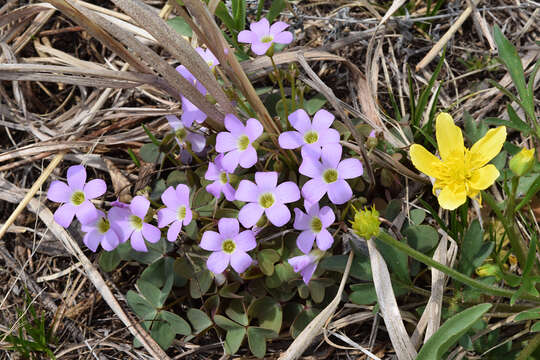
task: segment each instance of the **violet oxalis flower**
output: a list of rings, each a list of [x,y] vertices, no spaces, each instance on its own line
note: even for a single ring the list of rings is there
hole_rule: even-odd
[[[235,201],[235,191],[231,184],[229,178],[230,174],[223,166],[222,162],[223,158],[223,154],[219,154],[214,161],[209,163],[207,171],[205,174],[205,179],[209,180],[213,180],[214,182],[206,186],[206,190],[217,198],[220,198],[222,191],[228,201]]]
[[[248,202],[239,212],[238,218],[244,227],[249,228],[256,224],[264,212],[270,222],[277,227],[282,226],[290,220],[291,215],[289,210],[285,204],[299,200],[300,193],[297,185],[290,181],[277,185],[278,176],[278,172],[257,172],[255,175],[255,183],[248,180],[241,181],[236,192],[236,199],[242,201]]]
[[[162,228],[170,224],[167,234],[168,241],[173,242],[177,239],[183,225],[188,225],[192,219],[192,212],[189,203],[189,188],[183,184],[179,184],[175,189],[171,186],[164,191],[161,197],[162,201],[166,206],[158,211],[158,227]]]
[[[303,175],[313,178],[306,182],[302,188],[302,194],[304,198],[310,202],[317,202],[327,193],[331,202],[335,204],[343,204],[352,198],[352,191],[345,179],[351,179],[362,175],[363,169],[361,162],[357,159],[351,158],[340,161],[342,153],[342,147],[339,145],[327,145],[321,155],[321,162],[304,154],[302,163],[298,171]]]
[[[293,269],[296,273],[300,272],[305,283],[308,284],[316,269],[318,263],[320,259],[324,253],[319,250],[314,250],[309,253],[310,254],[298,256],[288,259],[288,263],[293,267]]]
[[[238,37],[238,41],[244,43],[250,43],[253,52],[258,55],[264,55],[274,43],[287,44],[291,43],[293,39],[293,34],[288,31],[284,31],[289,25],[284,22],[278,21],[270,26],[269,22],[265,17],[259,21],[250,24],[250,30],[244,30],[239,33]]]
[[[207,267],[214,273],[219,274],[223,272],[230,263],[233,269],[239,273],[243,273],[251,264],[253,260],[246,252],[256,247],[255,236],[251,230],[246,230],[239,233],[239,224],[237,219],[231,218],[221,218],[218,223],[219,233],[212,231],[207,231],[203,234],[200,246],[203,249],[214,252],[209,257],[207,261]]]
[[[296,242],[298,247],[303,253],[307,254],[311,251],[315,238],[317,242],[317,247],[321,250],[326,250],[330,248],[333,243],[333,238],[327,229],[335,220],[335,216],[331,208],[327,206],[325,206],[319,210],[319,203],[310,203],[306,201],[305,204],[306,214],[297,208],[294,209],[295,215],[294,228],[298,230],[303,230],[298,237]]]
[[[144,240],[154,243],[158,242],[161,237],[161,233],[159,229],[153,225],[146,223],[145,220],[150,204],[149,200],[148,200],[142,196],[135,196],[132,200],[128,208],[113,207],[109,211],[109,220],[116,225],[118,229],[121,229],[121,242],[127,241],[127,239],[131,239],[131,245],[134,250],[138,251],[147,252],[147,248]]]
[[[81,227],[82,231],[86,233],[83,239],[83,241],[88,248],[94,252],[95,252],[100,244],[104,250],[111,251],[115,249],[120,242],[121,235],[121,231],[117,228],[115,223],[111,224],[104,212],[97,210],[98,215],[96,219],[90,223],[84,224]]]
[[[334,129],[330,128],[335,116],[325,110],[320,110],[315,113],[312,123],[305,110],[299,109],[289,115],[288,119],[291,124],[297,131],[288,131],[279,135],[279,145],[285,149],[294,149],[302,146],[302,152],[307,151],[311,157],[318,157],[323,146],[331,144],[339,144],[340,134]]]
[[[51,201],[63,203],[54,213],[54,218],[57,223],[66,228],[71,224],[74,216],[83,224],[88,223],[96,219],[98,215],[97,210],[90,200],[98,197],[102,195],[106,192],[106,185],[104,181],[100,179],[94,179],[86,183],[87,174],[83,165],[75,165],[67,169],[67,185],[63,182],[56,180],[51,183],[46,197]]]
[[[204,136],[200,134],[195,133],[186,128],[182,122],[174,115],[167,115],[166,117],[169,123],[175,132],[175,138],[180,148],[180,158],[182,163],[186,164],[191,162],[192,157],[190,153],[186,149],[188,142],[191,146],[191,148],[194,153],[199,153],[203,151],[206,145],[206,140]]]
[[[229,132],[221,132],[217,135],[216,142],[216,151],[220,153],[226,153],[223,158],[222,163],[224,168],[229,172],[234,172],[239,163],[242,168],[249,168],[257,162],[257,154],[255,149],[251,144],[263,133],[263,128],[259,121],[253,118],[248,119],[245,126],[238,118],[232,114],[227,114],[224,121],[224,125]]]
[[[209,49],[202,49],[200,46],[195,49],[197,52],[209,66],[211,70],[213,70],[215,66],[219,65],[220,63],[219,61]]]

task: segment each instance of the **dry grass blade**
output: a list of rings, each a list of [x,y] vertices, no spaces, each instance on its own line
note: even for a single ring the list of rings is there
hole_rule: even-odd
[[[392,287],[389,272],[386,264],[382,256],[377,249],[373,240],[367,241],[374,284],[381,313],[383,318],[390,338],[395,351],[399,360],[412,360],[416,358],[417,353],[406,331]]]
[[[313,319],[295,339],[293,343],[288,348],[279,358],[279,360],[293,360],[299,358],[310,344],[312,343],[315,337],[321,334],[323,327],[328,321],[334,313],[341,300],[342,293],[346,283],[354,255],[355,254],[351,250],[338,291],[332,302]]]
[[[3,15],[0,18],[0,27],[1,27],[13,21],[21,21],[28,17],[40,12],[52,9],[48,6],[44,6],[39,4],[33,4],[26,6],[22,7]]]

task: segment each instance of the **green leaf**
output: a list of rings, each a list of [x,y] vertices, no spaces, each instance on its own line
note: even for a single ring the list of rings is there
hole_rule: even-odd
[[[246,23],[246,1],[244,0],[232,0],[232,12],[235,23],[236,28],[239,32],[240,31],[244,30]]]
[[[160,296],[161,292],[159,288],[151,283],[140,279],[137,281],[137,285],[141,293],[154,307],[158,308],[162,306]]]
[[[292,324],[290,328],[291,337],[296,338],[307,325],[319,314],[321,310],[314,308],[308,308],[300,313],[296,318]]]
[[[536,322],[531,326],[530,331],[532,332],[536,332],[540,331],[540,322]]]
[[[404,230],[404,234],[407,238],[409,245],[413,248],[423,253],[429,253],[435,248],[438,243],[439,239],[437,231],[432,227],[428,225],[414,225],[416,226],[411,226]]]
[[[167,176],[167,180],[166,181],[168,186],[171,186],[175,187],[179,184],[186,184],[188,183],[188,179],[186,173],[183,171],[174,170]]]
[[[523,321],[527,320],[540,319],[540,309],[536,308],[538,309],[533,309],[524,311],[518,314],[514,320],[516,322]]]
[[[377,247],[387,264],[395,275],[397,276],[397,278],[406,283],[410,283],[411,282],[407,255],[403,252],[381,241],[380,239],[376,238],[375,241]],[[419,225],[422,226],[427,226],[425,225]]]
[[[159,344],[162,349],[167,350],[171,345],[175,337],[175,332],[171,331],[171,327],[169,323],[161,319],[159,314],[155,321],[153,322],[151,330],[151,335],[154,340]]]
[[[231,301],[229,306],[225,311],[226,314],[233,320],[244,326],[248,326],[249,322],[247,315],[244,310],[243,304],[241,300],[236,299]]]
[[[190,37],[192,37],[192,30],[189,25],[182,17],[178,16],[167,20],[168,25],[172,27],[176,32],[183,36]]]
[[[229,13],[227,8],[223,1],[219,1],[218,5],[215,11],[215,15],[220,19],[233,34],[233,37],[235,37],[236,27],[235,21],[234,20]]]
[[[488,125],[484,121],[480,121],[476,122],[466,110],[464,114],[464,118],[465,132],[470,144],[474,144],[487,133],[488,129]]]
[[[214,317],[214,321],[216,325],[225,330],[232,330],[240,328],[244,328],[245,327],[233,321],[222,315],[215,315]]]
[[[261,271],[267,276],[271,276],[274,272],[274,264],[280,260],[280,255],[276,250],[272,249],[263,249],[257,253],[257,258]]]
[[[494,246],[493,242],[483,243],[483,232],[478,220],[474,220],[465,234],[462,245],[461,257],[459,263],[459,270],[466,275],[471,275],[475,268],[481,265],[485,259],[491,252]]]
[[[250,317],[258,320],[259,326],[263,328],[272,330],[279,334],[281,329],[283,317],[283,313],[280,305],[277,301],[272,298],[268,297],[263,297],[252,302],[252,303],[248,309],[248,313]]]
[[[275,18],[276,19],[286,6],[286,0],[273,0],[271,3],[271,7],[266,17],[271,24]]]
[[[110,272],[114,270],[120,264],[121,260],[120,256],[116,248],[114,250],[110,251],[104,251],[100,254],[99,259],[99,264],[102,270],[106,272]]]
[[[489,310],[492,306],[491,304],[480,304],[469,308],[453,316],[442,325],[436,333],[431,336],[421,349],[417,356],[416,360],[438,360],[442,358],[443,354],[453,346],[466,331],[473,326],[475,322],[481,318],[483,314]]]
[[[243,327],[239,328],[232,329],[227,331],[226,338],[224,346],[227,353],[232,355],[237,352],[242,343],[246,333],[246,329]]]
[[[360,305],[369,305],[377,302],[377,297],[373,283],[365,283],[359,284],[350,287],[353,291],[349,296],[349,300],[355,304]]]
[[[149,319],[149,314],[155,313],[155,308],[152,303],[151,303],[137,293],[131,290],[130,289],[126,295],[126,299],[129,305],[138,316],[144,319]]]
[[[139,153],[140,157],[146,162],[151,163],[157,162],[158,159],[160,154],[159,148],[160,147],[152,143],[147,143],[142,146]]]
[[[194,334],[198,334],[210,327],[213,323],[206,313],[198,309],[194,308],[187,309],[187,317],[194,329]]]
[[[240,283],[236,282],[234,282],[234,283],[223,286],[219,291],[219,296],[226,298],[236,299],[241,298],[243,298],[243,296],[236,295],[236,293],[240,286]]]
[[[414,209],[410,211],[410,218],[411,222],[415,225],[420,225],[424,220],[426,216],[426,212],[424,210],[420,209]]]
[[[325,288],[323,284],[322,283],[315,280],[313,280],[309,282],[308,286],[310,293],[311,297],[315,303],[321,303],[324,299],[325,292]]]
[[[169,323],[171,330],[178,334],[185,335],[189,335],[191,332],[191,328],[189,324],[181,317],[173,313],[166,311],[160,311],[160,315],[163,320]]]
[[[141,280],[148,282],[160,288],[164,285],[169,277],[173,277],[174,265],[174,259],[170,257],[164,257],[157,260],[147,267],[140,276]]]
[[[249,327],[247,331],[248,341],[249,347],[253,355],[259,358],[263,358],[266,352],[266,338],[273,338],[278,336],[278,334],[271,330],[263,328],[257,327]]]
[[[351,265],[350,276],[362,280],[368,281],[372,280],[371,268],[369,260],[366,256],[358,255],[355,256]],[[347,263],[348,255],[336,255],[332,256],[323,258],[319,264],[319,268],[338,272],[343,273]]]
[[[201,298],[209,289],[212,283],[212,276],[209,270],[203,270],[194,274],[194,277],[190,279],[189,286],[190,284],[190,294],[192,298]]]
[[[325,105],[327,101],[325,97],[321,94],[317,94],[317,95],[310,99],[304,102],[304,109],[308,114],[312,116]]]

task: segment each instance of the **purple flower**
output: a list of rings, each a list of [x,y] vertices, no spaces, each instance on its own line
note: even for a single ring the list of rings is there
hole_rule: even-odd
[[[320,250],[315,250],[306,255],[297,256],[292,258],[288,259],[288,263],[293,267],[293,269],[296,273],[300,272],[306,285],[308,284],[316,269],[318,262],[323,254]]]
[[[166,189],[161,196],[162,202],[167,206],[158,211],[158,227],[162,228],[170,224],[167,234],[168,241],[173,242],[177,239],[183,225],[188,225],[192,219],[192,212],[189,203],[189,188],[183,184],[179,184],[175,189],[171,186]]]
[[[278,21],[270,26],[269,22],[265,17],[259,21],[250,24],[250,30],[244,30],[239,33],[238,37],[238,41],[244,43],[250,43],[253,52],[258,55],[264,55],[273,44],[273,43],[288,44],[292,42],[293,38],[293,34],[288,31],[284,31],[289,25],[284,22]]]
[[[329,112],[323,109],[316,112],[312,122],[304,109],[298,109],[289,115],[288,119],[291,124],[297,131],[290,131],[282,133],[278,138],[279,144],[283,149],[295,149],[302,146],[302,152],[307,151],[311,157],[320,157],[321,147],[332,144],[339,144],[340,136],[337,130],[329,128],[336,117]]]
[[[327,145],[321,155],[322,162],[303,153],[303,161],[298,171],[303,175],[313,178],[306,182],[302,188],[302,194],[304,198],[310,202],[317,202],[327,193],[331,202],[335,204],[343,204],[352,198],[352,191],[349,185],[345,180],[360,176],[363,172],[363,168],[361,162],[357,159],[351,158],[340,161],[342,153],[342,147],[339,145]]]
[[[213,163],[209,163],[207,171],[205,174],[205,179],[210,180],[214,180],[213,183],[206,186],[206,190],[217,198],[220,198],[222,191],[228,201],[235,201],[235,191],[231,184],[229,179],[230,173],[223,166],[222,162],[223,158],[223,154],[219,154],[215,159]]]
[[[303,253],[307,254],[311,251],[315,238],[317,242],[317,247],[321,250],[328,250],[333,243],[333,238],[327,229],[335,220],[335,216],[333,210],[328,206],[319,209],[319,203],[310,203],[306,201],[305,204],[306,214],[297,208],[294,209],[295,215],[294,228],[298,230],[303,230],[298,237],[296,242],[298,247]]]
[[[144,240],[154,243],[158,242],[161,237],[161,233],[159,229],[153,225],[146,223],[145,220],[150,204],[150,203],[144,196],[135,196],[132,200],[128,208],[114,207],[109,210],[109,219],[117,228],[121,230],[121,242],[124,242],[131,238],[131,245],[134,250],[138,251],[147,252],[147,248]]]
[[[121,236],[121,231],[115,223],[111,223],[105,213],[97,209],[98,216],[95,220],[81,226],[82,231],[86,233],[83,239],[84,244],[95,253],[99,245],[101,244],[102,248],[107,251],[111,251],[115,249],[120,242]]]
[[[257,162],[257,154],[255,149],[251,144],[263,133],[263,128],[259,121],[253,118],[248,119],[245,126],[242,123],[237,117],[232,114],[227,114],[224,121],[224,125],[229,132],[221,132],[217,135],[216,142],[216,151],[220,153],[226,153],[223,158],[222,162],[224,169],[231,173],[235,170],[239,163],[242,168],[249,168]]]
[[[253,260],[246,252],[256,247],[255,236],[251,230],[246,230],[239,233],[239,224],[237,219],[231,218],[221,218],[218,223],[219,233],[212,231],[207,231],[203,234],[200,245],[201,248],[213,252],[209,257],[207,261],[207,267],[214,273],[219,274],[223,272],[230,263],[233,269],[238,273],[242,273],[251,265]]]
[[[219,61],[209,49],[202,49],[200,46],[195,49],[197,52],[209,66],[211,70],[213,70],[215,66],[219,65],[220,63]]]
[[[66,228],[70,225],[75,215],[82,224],[88,223],[96,219],[98,215],[96,208],[90,200],[98,197],[102,195],[106,192],[106,185],[104,181],[100,179],[94,179],[86,183],[87,174],[83,165],[76,165],[68,168],[67,175],[67,185],[63,182],[56,180],[51,183],[46,197],[51,201],[63,203],[54,213],[54,218],[57,223]]]
[[[284,225],[290,220],[291,216],[289,209],[284,204],[296,201],[300,199],[300,193],[297,185],[290,181],[282,183],[277,186],[278,172],[255,172],[255,179],[256,184],[248,180],[241,181],[236,192],[236,199],[242,201],[248,202],[239,212],[238,218],[244,227],[249,228],[256,224],[264,212],[270,222],[274,225],[279,227]]]
[[[191,146],[191,148],[194,153],[201,153],[204,149],[206,145],[206,140],[204,136],[200,134],[195,133],[186,128],[182,122],[174,115],[166,115],[169,124],[175,132],[175,138],[180,148],[180,158],[182,163],[186,164],[191,162],[192,157],[188,150],[186,150],[187,144],[188,142]]]
[[[183,112],[181,118],[182,122],[186,127],[190,127],[194,121],[198,123],[202,123],[207,119],[207,115],[191,102],[186,98],[182,95],[182,108]],[[176,69],[183,77],[196,87],[199,92],[203,95],[206,95],[207,91],[205,87],[196,79],[184,65],[179,65]]]

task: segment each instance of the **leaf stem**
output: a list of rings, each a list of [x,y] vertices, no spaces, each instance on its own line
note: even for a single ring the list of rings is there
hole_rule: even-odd
[[[281,97],[282,99],[285,117],[286,121],[288,117],[288,109],[282,77],[281,78],[281,73],[277,67],[273,58],[273,56],[269,56],[274,69],[280,90]],[[282,126],[280,121],[277,126],[279,126],[281,131],[283,131]]]

